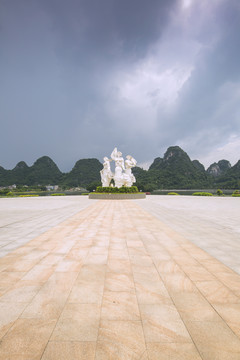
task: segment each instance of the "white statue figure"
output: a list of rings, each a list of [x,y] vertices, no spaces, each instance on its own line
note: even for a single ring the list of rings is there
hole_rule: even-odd
[[[133,174],[131,169],[136,166],[137,162],[131,155],[127,155],[125,162],[122,156],[122,153],[115,148],[114,149],[111,155],[111,159],[108,159],[108,157],[104,157],[103,169],[100,171],[101,177],[102,187],[109,187],[110,185],[111,179],[114,179],[115,187],[119,187],[124,186],[131,187],[136,180]],[[113,159],[115,162],[115,174],[113,174],[111,170],[110,163]]]
[[[113,160],[106,158],[108,157],[104,157],[103,169],[100,171],[101,177],[102,186],[105,187],[109,187],[111,180],[113,177],[113,175],[111,171],[110,165],[110,161],[112,161]]]
[[[124,186],[131,187],[136,180],[134,175],[132,173],[131,169],[136,166],[137,162],[131,155],[127,155],[126,157],[125,164],[124,184]]]
[[[112,151],[111,157],[115,162],[115,173],[114,178],[115,186],[119,188],[124,185],[123,170],[125,170],[124,164],[124,160],[120,151],[117,151],[117,148],[114,148],[113,153]]]

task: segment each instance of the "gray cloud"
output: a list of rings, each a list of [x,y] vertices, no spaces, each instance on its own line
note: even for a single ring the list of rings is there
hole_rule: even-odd
[[[47,154],[55,160],[62,170],[69,170],[76,160],[85,157],[96,157],[100,159],[111,152],[114,146],[118,146],[124,154],[130,153],[141,162],[152,161],[154,157],[162,156],[167,146],[179,144],[193,157],[207,159],[207,154],[218,147],[226,148],[229,139],[239,133],[239,98],[240,94],[239,69],[239,21],[240,11],[238,1],[230,0],[207,2],[184,2],[180,0],[122,1],[72,0],[68,1],[46,0],[21,1],[3,0],[0,5],[0,40],[1,44],[0,69],[0,118],[1,124],[0,147],[0,165],[10,169],[21,159],[31,164],[37,157]]]
[[[200,44],[200,50],[194,64],[194,68],[189,78],[179,92],[179,96],[175,104],[172,112],[165,114],[162,121],[159,121],[159,132],[164,137],[166,145],[174,139],[188,151],[195,156],[206,157],[206,153],[213,152],[216,147],[224,144],[235,134],[239,135],[240,125],[239,121],[240,111],[239,107],[240,93],[240,76],[238,59],[240,50],[240,40],[237,35],[240,31],[240,10],[238,1],[230,1],[231,7],[228,2],[223,2],[212,9],[211,19],[213,23],[207,24],[208,19],[202,20],[202,24],[203,31],[197,34],[196,39]],[[193,21],[196,15],[201,17],[200,9],[195,8],[192,13]],[[159,119],[162,114],[161,110],[159,110]],[[207,36],[206,37],[207,30],[211,30]]]

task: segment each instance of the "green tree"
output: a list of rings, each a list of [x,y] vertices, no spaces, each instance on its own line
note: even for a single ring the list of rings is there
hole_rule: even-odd
[[[88,186],[87,184],[86,189],[90,192],[94,191],[99,186],[101,186],[101,182],[99,181],[95,181],[91,182]]]

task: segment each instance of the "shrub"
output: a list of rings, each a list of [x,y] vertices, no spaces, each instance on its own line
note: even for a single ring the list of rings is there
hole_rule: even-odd
[[[53,194],[49,195],[51,196],[65,196],[65,194],[63,193],[55,193]]]
[[[94,191],[99,186],[101,186],[101,182],[99,181],[95,181],[91,182],[88,186],[87,184],[86,190],[88,190],[90,192]]]
[[[13,192],[9,192],[5,195],[9,197],[10,197],[14,196]]]
[[[213,196],[213,194],[212,193],[204,192],[196,192],[191,195],[198,196]]]
[[[137,193],[139,192],[137,187],[135,186],[130,187],[126,187],[122,186],[121,188],[113,187],[106,187],[98,186],[96,189],[96,193]]]
[[[6,196],[9,191],[10,190],[6,188],[1,190],[0,191],[0,196]]]
[[[224,195],[222,190],[220,189],[218,189],[216,193],[217,193],[218,196],[223,196]]]
[[[30,195],[26,194],[28,195],[19,195],[19,197],[37,197],[40,195],[34,194],[28,194]]]
[[[180,195],[178,193],[174,192],[170,192],[166,195]]]
[[[232,195],[234,197],[240,197],[240,190],[235,190]]]

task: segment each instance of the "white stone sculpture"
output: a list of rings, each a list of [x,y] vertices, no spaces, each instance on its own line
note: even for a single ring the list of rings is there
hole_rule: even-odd
[[[104,157],[103,169],[100,171],[101,175],[102,186],[106,187],[110,185],[111,179],[114,179],[115,187],[119,187],[124,186],[131,187],[136,180],[133,174],[131,169],[136,166],[137,162],[131,155],[127,155],[125,162],[122,156],[122,153],[115,148],[114,149],[111,155],[111,159]],[[111,172],[110,163],[113,159],[115,162],[115,172],[114,174]]]
[[[110,165],[110,161],[112,161],[113,160],[106,158],[108,157],[104,157],[103,169],[100,171],[101,177],[102,186],[105,187],[109,187],[111,180],[113,177],[113,175],[111,171]]]
[[[124,186],[131,187],[136,180],[134,175],[132,173],[131,169],[136,166],[137,162],[131,155],[127,155],[126,157],[125,164],[124,185]]]
[[[124,160],[120,151],[117,151],[117,148],[114,148],[113,153],[112,151],[111,157],[115,162],[115,173],[113,179],[114,177],[115,187],[119,188],[124,185],[123,173],[122,173],[125,169],[124,164]]]

